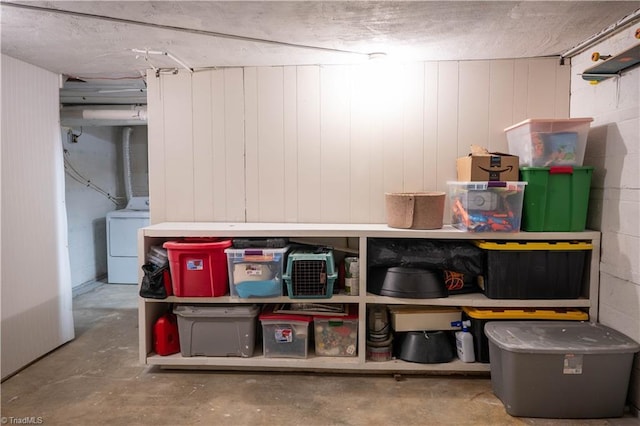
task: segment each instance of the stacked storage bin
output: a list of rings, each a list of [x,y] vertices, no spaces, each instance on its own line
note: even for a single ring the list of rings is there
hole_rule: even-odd
[[[494,393],[502,400],[508,413],[516,416],[564,418],[612,417],[621,415],[632,354],[639,347],[621,335],[598,324],[589,324],[587,314],[579,310],[563,309],[499,310],[464,308],[464,316],[471,319],[479,362],[491,362],[491,376]],[[523,203],[522,230],[533,232],[580,232],[586,229],[587,210],[593,167],[583,166],[586,142],[592,117],[565,119],[529,119],[505,129],[510,153],[519,156],[520,179],[527,184]],[[582,282],[592,245],[584,242],[480,242],[476,245],[487,252],[487,264],[483,280],[485,296],[495,299],[575,299],[582,296]],[[603,388],[622,390],[618,393],[612,392],[602,397]]]
[[[583,162],[587,138],[592,118],[572,118],[570,119],[528,119],[505,129],[510,153],[518,155],[521,177],[528,185],[524,195],[522,229],[526,231],[563,231],[570,232],[585,231],[587,208],[593,167],[583,166]]]
[[[253,247],[251,241],[240,244],[227,239],[205,238],[185,238],[180,240],[164,242],[164,246],[168,252],[174,294],[178,297],[220,297],[229,294],[233,297],[245,298],[264,297],[280,297],[283,293],[283,275],[284,263],[289,247],[278,239],[277,244],[267,240],[269,248]],[[163,334],[173,338],[179,335],[179,350],[182,356],[249,357],[253,356],[258,316],[260,309],[258,305],[230,304],[210,304],[206,303],[177,304],[172,311],[177,317],[177,326]],[[177,349],[173,347],[158,352],[162,355],[174,353]]]
[[[522,230],[537,232],[549,231],[564,232],[577,232],[585,230],[588,200],[593,168],[582,166],[589,129],[592,118],[572,118],[568,119],[528,119],[505,129],[510,154],[518,155],[521,180],[526,184],[522,212]],[[487,262],[483,284],[486,297],[498,299],[571,299],[580,297],[585,265],[588,261],[588,254],[593,248],[591,244],[580,242],[550,242],[523,243],[513,242],[503,244],[479,242],[478,246],[487,252]]]
[[[252,356],[254,346],[246,347],[239,340],[229,340],[230,336],[240,336],[235,327],[243,327],[250,330],[254,327],[251,323],[258,312],[243,311],[239,316],[236,309],[232,319],[227,318],[230,307],[216,308],[204,305],[176,305],[172,313],[165,313],[157,319],[154,325],[154,349],[157,354],[164,356],[179,352],[185,357],[198,356]],[[224,297],[229,291],[224,250],[232,244],[231,240],[214,238],[183,238],[165,242],[163,246],[167,253],[170,274],[170,280],[165,278],[165,283],[171,282],[171,291],[167,290],[167,296],[172,294],[178,297]],[[218,342],[224,342],[223,347],[219,347]],[[247,341],[253,341],[250,336]],[[160,253],[156,248],[155,253]]]
[[[472,153],[466,157],[462,157],[457,160],[457,175],[458,181],[448,182],[449,190],[449,200],[452,214],[451,223],[454,227],[469,232],[516,232],[520,231],[523,198],[525,191],[526,182],[520,182],[518,172],[518,156],[490,152],[472,145]]]

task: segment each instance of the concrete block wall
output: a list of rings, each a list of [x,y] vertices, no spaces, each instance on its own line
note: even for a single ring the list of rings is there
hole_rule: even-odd
[[[599,318],[602,323],[620,331],[640,343],[640,220],[640,116],[640,67],[624,73],[621,77],[609,79],[596,85],[588,84],[579,74],[593,65],[591,55],[595,50],[603,55],[619,53],[639,42],[635,37],[637,25],[626,29],[596,45],[572,59],[571,74],[571,96],[570,109],[572,117],[594,117],[587,143],[584,163],[595,167],[591,191],[588,218],[588,228],[602,231]],[[636,408],[640,408],[640,359],[636,356],[631,382],[629,399]]]
[[[71,267],[72,287],[76,287],[86,282],[106,274],[107,270],[106,253],[106,224],[105,217],[108,212],[116,209],[116,204],[86,185],[71,178],[69,174],[65,174],[65,194],[67,209],[69,252]],[[82,175],[114,196],[121,195],[123,191],[118,191],[117,172],[118,168],[117,143],[120,134],[115,127],[85,127],[81,129],[71,129],[77,136],[77,143],[71,143],[67,140],[65,128],[63,128],[63,147],[66,160]]]
[[[62,145],[66,158],[81,174],[117,199],[117,204],[89,187],[65,175],[65,192],[67,211],[69,250],[71,269],[72,287],[75,288],[85,283],[104,276],[107,272],[106,216],[109,212],[126,206],[122,153],[122,141],[123,127],[113,126],[90,126],[72,129],[73,134],[78,135],[76,143],[70,143],[67,137],[67,128],[62,129]],[[132,126],[131,143],[132,186],[134,196],[148,196],[147,135],[147,126]]]

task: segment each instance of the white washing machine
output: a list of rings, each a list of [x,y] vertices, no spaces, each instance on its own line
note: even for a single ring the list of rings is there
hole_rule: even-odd
[[[124,209],[109,212],[106,216],[106,222],[108,267],[108,282],[115,284],[138,284],[138,262],[137,235],[138,229],[150,225],[148,197],[133,197]]]

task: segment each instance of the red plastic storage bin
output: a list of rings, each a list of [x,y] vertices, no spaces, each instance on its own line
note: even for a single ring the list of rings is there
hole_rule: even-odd
[[[229,291],[227,265],[227,257],[224,250],[232,245],[232,240],[191,239],[180,241],[167,241],[163,245],[167,250],[170,266],[173,295],[180,297],[217,297],[226,295]]]

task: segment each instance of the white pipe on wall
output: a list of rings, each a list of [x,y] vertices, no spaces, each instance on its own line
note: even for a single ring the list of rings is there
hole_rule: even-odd
[[[591,47],[607,37],[609,37],[635,23],[640,21],[640,9],[637,10],[621,19],[598,33],[561,54],[561,58],[571,58]]]
[[[71,127],[80,126],[124,126],[147,125],[147,111],[146,106],[130,105],[120,107],[116,105],[92,105],[90,106],[68,106],[62,107],[60,114],[60,121],[62,125]]]
[[[104,119],[127,120],[146,120],[146,111],[138,110],[82,110],[82,118],[87,119]]]
[[[122,140],[123,160],[124,184],[125,188],[125,192],[127,203],[130,201],[133,195],[132,179],[131,160],[130,138],[133,131],[131,127],[125,127],[123,130]]]
[[[108,109],[100,108],[88,109],[90,108],[77,109],[63,108],[61,111],[61,120],[69,119],[100,120],[119,120],[128,121],[132,120],[146,122],[147,120],[147,111],[146,107],[140,106],[136,106],[129,109]]]

